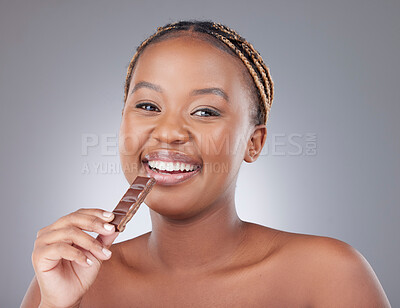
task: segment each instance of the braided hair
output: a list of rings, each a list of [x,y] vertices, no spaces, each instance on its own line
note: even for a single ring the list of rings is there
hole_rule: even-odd
[[[203,34],[202,38],[216,47],[240,59],[246,67],[252,78],[253,82],[250,91],[254,105],[253,107],[252,118],[255,125],[267,123],[269,113],[272,103],[274,91],[273,84],[268,67],[265,64],[261,56],[255,49],[252,44],[248,42],[233,30],[219,23],[215,23],[211,21],[200,21],[193,20],[189,21],[180,21],[167,24],[162,27],[158,27],[156,32],[145,40],[137,47],[136,52],[133,56],[128,67],[124,89],[125,93],[124,98],[124,103],[126,103],[133,70],[139,57],[146,47],[153,43],[162,41],[172,37],[179,37],[183,31]]]

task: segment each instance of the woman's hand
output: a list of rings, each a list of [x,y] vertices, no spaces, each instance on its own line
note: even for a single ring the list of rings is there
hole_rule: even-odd
[[[113,225],[107,223],[113,219],[114,214],[98,209],[82,209],[61,218],[51,225],[40,230],[37,235],[32,256],[32,260],[41,295],[41,307],[78,307],[83,296],[95,280],[100,268],[102,261],[111,258],[111,253],[108,249],[118,234]],[[82,230],[99,233],[96,239]]]

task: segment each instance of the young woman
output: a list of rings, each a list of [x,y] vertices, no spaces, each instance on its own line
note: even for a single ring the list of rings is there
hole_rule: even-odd
[[[359,252],[346,243],[332,238],[291,233],[243,221],[238,216],[235,209],[235,189],[238,172],[243,161],[250,163],[256,161],[264,145],[267,133],[266,124],[273,97],[273,83],[268,69],[254,47],[235,32],[223,25],[204,21],[183,21],[164,26],[140,45],[129,66],[125,86],[125,102],[120,130],[120,157],[127,181],[131,184],[138,175],[155,177],[157,183],[146,200],[152,218],[152,231],[130,240],[111,246],[118,234],[109,223],[114,215],[99,209],[81,209],[60,219],[39,231],[32,256],[33,264],[36,274],[21,307],[299,307],[390,307],[389,302],[372,268]],[[99,235],[96,240],[82,230],[95,232]]]

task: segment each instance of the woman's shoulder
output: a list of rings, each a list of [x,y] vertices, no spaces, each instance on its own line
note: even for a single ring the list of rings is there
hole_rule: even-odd
[[[260,242],[267,241],[273,246],[274,253],[290,254],[294,254],[298,256],[315,258],[317,257],[326,259],[346,259],[359,258],[361,254],[353,247],[349,244],[341,240],[332,237],[299,233],[291,232],[268,227],[253,223],[248,223],[253,232]]]
[[[269,240],[271,247],[270,256],[275,255],[283,262],[290,260],[293,264],[300,265],[311,270],[315,270],[319,273],[333,269],[337,272],[339,270],[347,271],[350,267],[365,265],[366,260],[358,250],[346,242],[339,239],[327,236],[298,233],[275,229],[254,224],[253,228],[256,229],[261,238],[263,233],[265,240]]]
[[[298,233],[274,229],[276,233],[273,253],[270,253],[271,258],[265,260],[265,266],[270,268],[270,260],[274,264],[274,268],[281,272],[279,276],[289,285],[294,281],[292,287],[303,288],[303,291],[310,294],[312,305],[321,306],[329,305],[334,302],[339,306],[354,306],[373,307],[377,306],[386,307],[388,302],[380,283],[372,268],[364,256],[355,248],[344,241],[333,237]],[[261,232],[271,233],[271,229],[259,225],[255,227]]]
[[[127,290],[132,289],[133,285],[137,280],[135,276],[142,265],[138,256],[143,253],[143,238],[147,235],[145,234],[138,237],[114,244],[109,248],[113,255],[110,259],[103,262],[100,270],[96,279],[83,298],[81,305],[81,307],[105,307],[109,302],[120,303],[121,298],[126,298]]]
[[[133,271],[135,267],[143,267],[144,265],[139,263],[143,258],[143,252],[146,247],[147,243],[147,239],[150,233],[151,232],[147,232],[138,236],[112,245],[110,249],[113,254],[115,265],[117,264],[121,266],[129,266]]]

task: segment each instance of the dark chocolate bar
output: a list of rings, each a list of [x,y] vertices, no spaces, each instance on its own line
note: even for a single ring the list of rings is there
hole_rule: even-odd
[[[138,176],[117,205],[113,212],[115,216],[114,219],[110,223],[116,227],[116,231],[120,232],[124,231],[126,225],[131,219],[138,209],[140,205],[144,200],[156,182],[154,178],[144,177]]]

